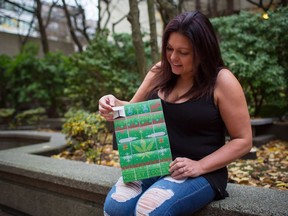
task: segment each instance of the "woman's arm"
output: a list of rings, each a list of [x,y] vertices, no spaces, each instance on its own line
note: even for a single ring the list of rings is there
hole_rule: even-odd
[[[120,100],[113,95],[109,94],[104,96],[99,99],[99,111],[100,115],[104,117],[107,121],[113,121],[113,111],[112,107],[118,106],[122,106],[128,103],[132,103],[143,101],[146,99],[146,96],[149,91],[149,87],[151,87],[151,83],[155,73],[155,68],[160,66],[159,62],[153,66],[147,74],[144,79],[140,86],[133,97],[129,102],[128,101]]]

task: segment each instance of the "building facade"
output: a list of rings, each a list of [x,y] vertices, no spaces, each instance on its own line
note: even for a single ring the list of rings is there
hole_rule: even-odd
[[[200,10],[209,17],[217,16],[226,15],[239,12],[241,10],[253,10],[257,9],[257,6],[248,2],[247,0],[198,0],[199,5],[197,7],[197,0],[183,0],[182,11],[190,11],[194,10],[198,7],[200,7]],[[101,10],[100,12],[101,16],[100,25],[110,30],[110,32],[123,33],[131,33],[131,25],[126,18],[129,12],[129,0],[111,0],[108,4],[103,1],[100,1],[101,5]],[[149,24],[149,18],[148,16],[147,1],[143,0],[138,2],[140,24],[142,33],[150,33]],[[157,26],[158,44],[161,42],[162,35],[163,25],[162,19],[160,14],[155,7],[156,23]],[[282,1],[279,0],[274,0],[274,3],[278,3]]]
[[[21,8],[4,0],[0,0],[0,54],[16,55],[19,51],[23,40],[33,41],[37,43],[41,46],[39,30],[37,20],[33,12],[36,6],[35,0],[10,0],[10,2],[14,2],[21,5]],[[50,51],[54,51],[59,50],[67,54],[77,51],[77,47],[72,39],[67,23],[63,8],[60,6],[54,6],[50,14],[51,4],[47,3],[49,1],[42,1],[42,12],[41,14],[45,24],[48,23],[46,27],[46,31],[49,42]],[[100,1],[99,24],[102,28],[106,28],[112,33],[131,33],[131,26],[127,18],[129,11],[129,0],[111,0],[109,1]],[[203,13],[209,16],[217,16],[226,15],[228,10],[235,12],[242,10],[253,10],[258,7],[245,0],[183,0],[182,11],[191,11],[200,8]],[[149,20],[146,0],[142,0],[138,2],[141,29],[142,33],[149,33]],[[163,26],[161,15],[155,7],[157,31],[159,44],[161,41]],[[92,38],[95,33],[97,21],[93,20],[87,20],[88,33]],[[79,32],[75,31],[84,48],[87,44],[87,40]],[[69,13],[75,15],[79,12],[76,7],[68,6]],[[81,16],[72,23],[75,28],[75,23],[81,24]],[[274,0],[274,3],[279,3],[281,0]],[[30,37],[26,38],[27,34]],[[48,17],[50,17],[48,22]]]
[[[24,40],[31,41],[40,45],[41,47],[41,42],[38,22],[35,13],[36,4],[34,0],[12,0],[15,4],[2,0],[0,0],[0,54],[14,55],[18,53],[24,41]],[[63,8],[58,5],[51,7],[51,4],[43,1],[41,9],[41,14],[45,28],[47,37],[49,41],[49,45],[50,51],[61,51],[66,54],[70,54],[77,51],[76,47],[70,33],[70,30],[67,24],[67,20]],[[89,35],[92,38],[95,33],[96,25],[96,21],[86,21]],[[77,37],[84,47],[89,43],[87,41],[80,32],[75,31]],[[72,15],[80,14],[77,8],[72,6],[68,6],[69,13]],[[81,23],[83,18],[75,16],[76,20],[71,19],[74,29],[76,29],[75,23]],[[39,55],[43,55],[41,48]]]

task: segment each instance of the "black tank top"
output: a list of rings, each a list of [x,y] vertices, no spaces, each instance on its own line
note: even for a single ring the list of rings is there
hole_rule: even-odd
[[[215,105],[213,96],[209,97],[205,97],[195,100],[192,99],[182,103],[170,103],[163,100],[162,101],[163,110],[171,148],[173,159],[177,157],[186,157],[195,160],[199,160],[204,157],[215,151],[225,144],[225,126],[218,109]],[[204,175],[202,176],[205,177],[216,192],[216,199],[221,199],[228,195],[226,189],[228,177],[227,168],[224,167],[220,169]],[[153,94],[149,99],[154,99],[159,98],[157,94]]]

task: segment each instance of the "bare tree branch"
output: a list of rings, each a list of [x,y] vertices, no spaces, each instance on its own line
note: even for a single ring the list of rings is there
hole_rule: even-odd
[[[125,15],[117,21],[112,24],[112,32],[115,33],[115,26],[118,24],[126,18],[127,18],[128,15]]]
[[[21,36],[20,35],[19,33],[19,36],[20,40],[22,45],[26,44],[31,33],[31,31],[33,28],[34,21],[35,19],[35,15],[36,17],[35,13],[34,13],[32,18],[29,24],[29,28],[27,33],[24,38],[23,40]]]
[[[45,24],[44,25],[44,26],[46,29],[50,21],[53,8],[56,6],[57,6],[58,2],[58,0],[55,1],[54,0],[49,8],[47,19]]]
[[[43,53],[46,54],[49,52],[49,47],[47,35],[45,27],[43,22],[42,15],[42,4],[41,0],[35,0],[36,2],[36,9],[35,11],[38,23],[40,35],[41,35],[41,40]]]
[[[101,0],[98,0],[98,7],[97,5],[98,11],[98,19],[96,33],[97,34],[99,30],[100,32],[101,26],[101,22],[102,18],[100,14],[101,14],[101,8],[102,10],[101,5]]]
[[[258,3],[251,0],[247,0],[248,2],[257,6],[260,8],[262,8],[266,13],[268,11],[271,6],[273,2],[273,0],[270,0],[268,5],[266,7],[263,3],[263,0],[259,0],[259,2]]]
[[[66,18],[68,27],[70,32],[70,34],[73,40],[78,48],[79,52],[82,52],[83,50],[82,44],[81,44],[76,35],[75,32],[74,28],[71,21],[69,12],[67,7],[66,2],[65,0],[62,0],[63,8]]]
[[[106,10],[103,10],[103,14],[102,12],[101,17],[104,17],[104,14],[107,13],[107,18],[105,24],[101,27],[99,28],[104,29],[107,27],[107,26],[110,20],[111,16],[110,6],[111,0],[102,0],[102,3],[103,1],[106,5]],[[99,11],[99,15],[101,13],[100,9]],[[100,26],[100,21],[99,24]]]
[[[86,23],[86,17],[85,12],[81,5],[75,0],[75,2],[77,9],[78,13],[72,15],[74,23],[75,29],[77,31],[81,33],[87,41],[89,43],[91,41],[87,32],[88,27],[89,28]],[[77,21],[79,20],[78,17],[81,16],[80,18],[81,22],[81,27],[78,26],[78,22]]]
[[[18,16],[17,18],[13,16],[13,17],[6,14],[3,16],[6,17],[9,19],[16,19],[17,21],[18,33],[18,37],[22,47],[24,45],[26,44],[31,33],[32,29],[34,29],[33,24],[34,24],[35,16],[35,6],[31,7],[33,8],[33,11],[28,8],[24,7],[26,6],[18,2],[18,3],[7,0],[4,0],[5,3],[13,4],[12,5],[17,7],[20,10],[17,10],[18,14]],[[20,32],[19,25],[20,22],[25,23],[27,23],[29,26],[27,33],[23,38],[23,36]],[[32,18],[29,22],[25,20],[20,19],[21,16],[23,12],[26,12],[31,13],[32,17]]]
[[[25,7],[25,4],[24,6],[18,3],[8,0],[4,0],[4,2],[6,2],[19,8],[25,11],[30,13],[34,13],[36,11],[33,10],[28,9],[30,8]]]

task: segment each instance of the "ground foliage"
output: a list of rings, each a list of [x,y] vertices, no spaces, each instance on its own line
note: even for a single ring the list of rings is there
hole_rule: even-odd
[[[240,159],[232,163],[228,166],[229,174],[229,182],[234,183],[247,185],[258,186],[268,188],[275,188],[284,190],[288,190],[288,142],[278,140],[274,140],[259,148],[256,151],[257,158],[253,160],[249,159]]]

